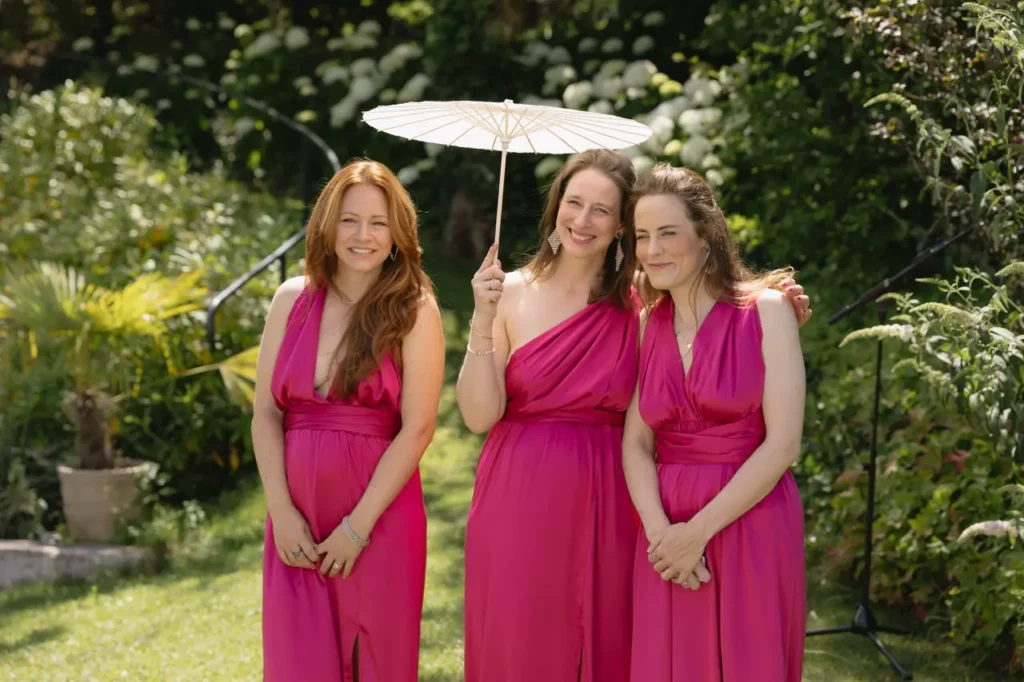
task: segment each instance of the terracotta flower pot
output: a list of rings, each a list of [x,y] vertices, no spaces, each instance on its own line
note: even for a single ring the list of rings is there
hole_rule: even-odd
[[[61,465],[57,467],[64,510],[69,534],[75,541],[102,543],[110,542],[114,536],[118,519],[130,522],[140,519],[141,511],[138,498],[139,481],[157,465],[151,462],[121,460],[114,469],[79,469]]]

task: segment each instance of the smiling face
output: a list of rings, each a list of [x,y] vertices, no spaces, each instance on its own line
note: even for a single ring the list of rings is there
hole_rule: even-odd
[[[391,230],[387,196],[378,186],[365,183],[350,185],[343,195],[335,242],[335,253],[341,266],[359,272],[370,272],[380,269],[392,251],[394,242]]]
[[[671,194],[657,194],[641,197],[635,207],[634,219],[637,242],[637,257],[651,285],[658,290],[669,290],[690,285],[699,274],[707,256],[707,243],[698,233],[688,214],[682,200]]]
[[[593,168],[586,168],[575,173],[568,181],[558,209],[556,224],[565,254],[569,257],[586,258],[603,257],[612,241],[621,231],[620,217],[623,198],[617,184],[601,171]]]

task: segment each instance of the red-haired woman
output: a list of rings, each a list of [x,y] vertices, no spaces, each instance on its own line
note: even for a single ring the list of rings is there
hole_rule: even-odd
[[[307,225],[305,276],[284,282],[275,295],[267,318],[258,364],[252,435],[269,511],[265,542],[263,610],[264,680],[270,682],[356,680],[411,682],[417,679],[426,550],[426,518],[417,464],[432,438],[443,378],[444,350],[440,317],[430,281],[421,268],[415,206],[391,170],[373,161],[355,161],[337,173],[320,194]]]
[[[629,218],[636,228],[637,254],[643,273],[638,289],[649,311],[642,334],[638,388],[626,416],[622,460],[631,495],[644,526],[635,549],[631,678],[634,682],[797,682],[801,681],[806,610],[802,503],[789,467],[799,455],[805,398],[805,378],[796,315],[776,286],[792,274],[789,269],[756,275],[742,265],[734,239],[709,185],[693,171],[661,165],[642,175],[632,193]],[[710,583],[700,584],[693,574],[710,569]]]

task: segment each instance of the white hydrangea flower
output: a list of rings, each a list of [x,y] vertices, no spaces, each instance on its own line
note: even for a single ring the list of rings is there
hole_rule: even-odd
[[[374,79],[367,76],[360,76],[353,79],[350,88],[349,97],[359,103],[367,101],[377,93],[378,89]]]
[[[621,51],[623,47],[623,41],[617,37],[613,37],[604,41],[601,47],[602,52],[609,54]]]
[[[590,37],[585,37],[580,42],[577,49],[579,53],[584,54],[593,52],[598,47],[598,42],[596,38]]]
[[[331,51],[336,51],[347,46],[347,42],[345,38],[333,38],[327,41],[326,48]]]
[[[605,114],[614,114],[614,109],[612,104],[609,100],[598,100],[592,103],[588,107],[588,111]]]
[[[570,64],[572,60],[569,51],[563,46],[556,46],[548,52],[547,59],[549,64]]]
[[[626,90],[626,95],[629,100],[635,100],[644,98],[647,94],[646,88],[636,87],[628,87]]]
[[[372,49],[376,47],[378,43],[377,38],[373,35],[362,33],[355,33],[340,40],[340,47],[348,50],[357,51]],[[329,42],[328,47],[331,47]]]
[[[623,81],[627,87],[646,88],[650,82],[652,77],[657,73],[657,68],[650,60],[639,60],[631,63],[626,67],[623,73]]]
[[[708,107],[701,110],[701,114],[702,120],[705,125],[712,126],[720,122],[722,118],[722,109],[715,107]]]
[[[368,77],[375,76],[378,70],[376,61],[371,58],[362,58],[350,64],[350,71],[353,77]]]
[[[703,118],[700,109],[692,109],[683,112],[678,119],[678,123],[687,135],[701,134],[704,130]]]
[[[705,174],[705,179],[712,188],[716,188],[722,186],[724,183],[724,176],[718,169],[709,169]]]
[[[346,97],[330,109],[331,117],[330,122],[332,127],[338,128],[342,127],[354,117],[358,104],[350,98]]]
[[[444,148],[444,145],[432,143],[425,143],[425,149],[426,155],[430,158],[434,158],[438,156]]]
[[[535,176],[539,179],[543,180],[555,175],[561,168],[563,164],[562,159],[556,156],[547,156],[536,165],[535,170]]]
[[[637,55],[642,55],[651,51],[655,46],[655,41],[651,36],[645,35],[641,35],[633,42],[632,49],[633,53]]]
[[[566,107],[573,109],[580,109],[593,97],[594,87],[590,81],[581,81],[567,86],[562,97]]]
[[[722,164],[721,159],[716,155],[712,153],[707,155],[702,159],[701,164],[702,167],[708,169],[719,168]]]
[[[199,55],[193,54],[189,54],[184,57],[182,61],[185,66],[192,68],[202,68],[205,64],[204,59]]]
[[[379,65],[379,69],[382,75],[386,78],[404,67],[408,61],[419,58],[422,54],[422,50],[416,46],[409,44],[400,44],[387,53],[380,61]]]
[[[626,61],[622,59],[611,59],[601,64],[599,74],[606,76],[614,76],[622,74],[627,65]]]
[[[168,109],[169,109],[173,106],[171,101],[169,99],[163,98],[156,103],[156,107],[158,111],[162,111]]]
[[[644,26],[651,27],[659,26],[663,24],[666,16],[660,11],[653,11],[644,16],[643,21]]]
[[[74,41],[71,48],[76,52],[84,52],[90,50],[94,47],[94,43],[92,39],[88,37],[81,37]]]
[[[563,104],[562,100],[549,98],[543,98],[533,94],[529,94],[523,98],[522,103],[525,104],[544,106],[561,107]]]
[[[521,63],[527,66],[532,67],[536,66],[548,57],[551,49],[546,43],[540,42],[530,42],[524,48],[524,53],[517,60]]]
[[[562,90],[566,85],[571,83],[577,79],[577,74],[574,68],[568,65],[557,65],[548,68],[545,73],[545,83],[542,90],[543,94],[548,95],[554,94]]]
[[[227,16],[221,16],[218,20],[218,25],[220,29],[225,30],[231,30],[235,27],[236,23],[231,17]]]
[[[255,123],[251,118],[243,116],[235,120],[233,124],[233,131],[238,137],[242,137],[253,130],[255,127]]]
[[[191,31],[196,31],[201,30],[202,26],[201,22],[194,18],[189,18],[186,23],[186,28]]]
[[[413,166],[420,171],[426,171],[433,170],[436,166],[436,160],[432,158],[429,157],[418,160]]]
[[[252,28],[247,24],[238,24],[234,29],[233,33],[235,38],[240,40],[247,36],[252,34]]]
[[[421,100],[427,87],[429,86],[430,80],[428,76],[422,73],[417,73],[402,87],[398,94],[398,101],[403,102],[416,101]]]
[[[420,176],[420,170],[413,166],[407,166],[398,171],[397,176],[400,183],[404,186],[412,185]]]
[[[152,72],[158,71],[159,63],[156,57],[145,55],[140,55],[134,60],[133,67],[137,70]]]
[[[682,151],[682,141],[678,139],[671,139],[665,146],[662,152],[664,156],[676,156]]]
[[[653,133],[649,139],[643,144],[643,148],[651,153],[656,154],[661,153],[665,145],[674,137],[675,131],[675,123],[670,119],[666,117],[658,117],[648,121],[647,125],[652,129]]]
[[[286,46],[289,50],[296,50],[308,45],[310,41],[307,29],[300,26],[292,26],[286,32],[284,41]]]
[[[603,76],[600,74],[593,80],[593,88],[594,94],[598,97],[606,99],[616,99],[618,95],[623,89],[623,82],[621,77],[617,76]]]
[[[347,82],[349,79],[349,73],[347,69],[339,64],[336,63],[323,70],[321,74],[321,78],[324,84],[331,84],[337,82]]]
[[[280,45],[280,40],[276,33],[270,32],[266,32],[259,35],[245,50],[245,55],[250,59],[255,59],[265,55],[277,49]]]
[[[300,76],[293,80],[293,85],[296,89],[300,89],[304,87],[312,84],[311,78],[307,76]]]
[[[360,23],[356,30],[358,33],[375,36],[379,36],[382,29],[380,23],[374,20],[367,20]]]
[[[633,166],[638,176],[646,172],[652,168],[655,162],[653,159],[645,155],[638,155],[632,159]]]
[[[382,90],[378,97],[379,102],[386,105],[391,104],[395,102],[397,98],[397,91],[392,88]]]
[[[709,140],[705,137],[701,135],[692,135],[686,140],[680,153],[680,158],[684,165],[694,167],[712,150],[712,146]]]

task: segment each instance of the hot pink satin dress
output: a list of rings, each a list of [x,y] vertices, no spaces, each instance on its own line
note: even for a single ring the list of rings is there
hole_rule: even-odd
[[[268,516],[264,558],[263,605],[264,682],[347,682],[353,679],[353,652],[358,645],[360,682],[416,682],[426,560],[426,518],[419,474],[415,474],[380,518],[373,531],[370,544],[362,551],[349,578],[323,576],[316,570],[288,567],[277,557],[272,534],[272,520]],[[326,291],[304,291],[291,311],[273,375],[272,394],[284,416],[286,473],[292,500],[309,524],[315,541],[321,542],[335,530],[360,499],[380,459],[401,426],[400,407],[401,377],[391,356],[361,382],[352,396],[345,400],[325,399],[314,391],[315,360]]]
[[[641,682],[801,682],[806,616],[803,510],[794,478],[788,470],[764,499],[710,540],[705,555],[714,579],[694,592],[661,579],[647,558],[647,538],[640,532],[635,551],[631,681]],[[674,309],[671,298],[666,298],[652,310],[644,334],[640,357],[639,405],[644,421],[653,429],[662,502],[672,523],[686,521],[713,499],[766,437],[762,407],[764,368],[760,319],[756,307],[742,309],[721,301],[715,304],[697,333],[689,372],[684,371],[672,324]]]
[[[628,678],[632,555],[638,524],[625,483],[621,462],[622,424],[636,382],[638,319],[636,311],[619,309],[609,302],[595,303],[513,352],[506,369],[507,408],[503,417],[492,429],[482,451],[468,523],[466,545],[466,624],[465,677],[468,682],[620,682]]]

